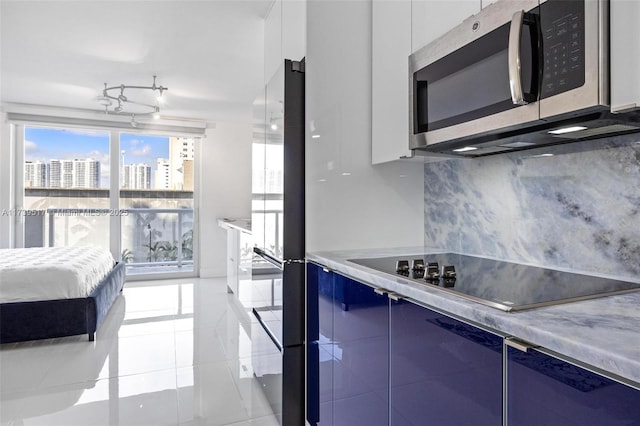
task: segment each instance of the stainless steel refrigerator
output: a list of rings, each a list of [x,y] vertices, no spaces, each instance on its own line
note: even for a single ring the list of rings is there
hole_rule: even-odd
[[[303,425],[305,417],[305,217],[304,149],[305,143],[304,120],[304,61],[285,60],[254,104],[253,187],[252,224],[256,257],[254,261],[252,323],[252,363],[255,376],[260,382],[282,425]]]

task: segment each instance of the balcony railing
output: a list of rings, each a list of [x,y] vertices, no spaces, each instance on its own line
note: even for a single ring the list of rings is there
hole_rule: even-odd
[[[281,239],[282,235],[282,225],[283,211],[274,209],[268,210],[262,210],[254,209],[252,212],[252,231],[254,235],[254,242],[260,247],[266,248],[277,257],[283,258],[283,248]],[[265,241],[257,241],[263,237]]]
[[[176,271],[184,271],[193,268],[193,208],[127,208],[116,211],[103,208],[49,208],[45,210],[25,210],[25,247],[68,245],[95,245],[108,248],[110,242],[109,217],[115,215],[121,216],[121,257],[130,269],[134,268],[141,272],[143,268],[162,267]]]
[[[122,236],[123,260],[127,261],[124,252],[128,249],[133,256],[132,261],[128,262],[128,266],[137,267],[164,266],[174,266],[178,268],[185,266],[193,267],[193,209],[189,208],[170,209],[148,208],[130,208],[122,210]],[[146,261],[135,260],[143,257]]]

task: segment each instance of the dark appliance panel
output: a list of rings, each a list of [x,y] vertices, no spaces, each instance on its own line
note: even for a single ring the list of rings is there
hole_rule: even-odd
[[[260,97],[256,102],[258,109],[263,101],[264,119],[257,123],[258,132],[264,132],[264,150],[253,150],[259,160],[264,162],[263,172],[264,190],[253,207],[256,224],[253,228],[256,236],[254,251],[262,264],[270,267],[260,269],[276,274],[283,284],[271,288],[279,293],[270,297],[275,302],[268,306],[254,307],[253,311],[257,324],[252,331],[252,346],[255,332],[257,342],[269,342],[279,354],[276,361],[278,365],[264,370],[271,373],[259,378],[276,414],[281,412],[281,424],[286,425],[304,424],[305,412],[305,318],[306,296],[305,291],[304,154],[304,59],[300,62],[285,60],[266,88],[264,98]],[[264,361],[264,357],[256,353],[256,362]],[[254,269],[254,283],[261,281]],[[275,362],[273,356],[269,362]]]

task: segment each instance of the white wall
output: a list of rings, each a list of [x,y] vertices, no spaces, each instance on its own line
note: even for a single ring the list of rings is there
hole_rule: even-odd
[[[251,166],[252,126],[249,118],[246,123],[216,123],[215,128],[207,129],[206,135],[201,144],[199,221],[200,229],[200,277],[226,276],[226,231],[217,225],[217,218],[251,218]]]
[[[371,166],[371,2],[366,0],[336,1],[310,0],[307,5],[306,114],[307,120],[306,189],[306,231],[307,251],[384,247],[419,246],[424,245],[423,190],[424,175],[422,163],[394,162]],[[312,138],[312,134],[319,134],[320,138]]]

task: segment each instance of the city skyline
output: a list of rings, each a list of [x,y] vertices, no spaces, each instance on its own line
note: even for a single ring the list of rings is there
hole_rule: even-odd
[[[109,188],[110,175],[109,133],[99,131],[82,131],[58,129],[25,128],[25,136],[40,141],[25,140],[25,187],[80,188]],[[153,137],[152,143],[140,138],[136,139],[131,134],[120,134],[121,147],[130,148],[120,150],[119,159],[120,164],[118,182],[123,189],[150,189],[193,190],[194,139],[190,138],[174,137]],[[45,158],[46,153],[55,155],[55,157]],[[91,158],[80,158],[86,153]],[[85,152],[79,153],[81,147]],[[157,155],[164,154],[164,158]]]
[[[81,159],[65,160],[51,159],[47,162],[39,161],[25,161],[24,174],[24,181],[25,187],[75,188],[100,188],[100,176],[101,166],[99,161],[92,159]]]
[[[100,187],[109,188],[110,172],[110,158],[109,154],[110,138],[110,132],[95,130],[47,128],[41,127],[25,127],[25,161],[35,162],[39,161],[47,163],[52,159],[67,160],[91,158],[101,162]],[[120,133],[120,151],[125,151],[124,165],[145,163],[153,166],[158,158],[169,158],[169,141],[170,137],[160,136]]]

